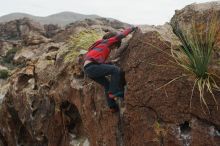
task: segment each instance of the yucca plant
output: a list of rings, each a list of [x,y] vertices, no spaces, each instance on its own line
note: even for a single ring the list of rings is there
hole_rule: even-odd
[[[192,89],[192,93],[190,101],[190,109],[191,107],[191,102],[193,95],[195,87],[197,87],[199,92],[200,97],[200,101],[203,111],[204,111],[203,105],[205,105],[209,112],[209,109],[204,96],[206,90],[207,91],[212,95],[212,97],[216,104],[216,106],[218,110],[218,105],[215,97],[213,92],[214,90],[218,90],[220,89],[218,85],[216,83],[215,78],[218,76],[214,74],[214,73],[210,71],[210,63],[212,59],[214,48],[215,48],[216,40],[218,32],[218,25],[219,25],[216,14],[212,14],[211,17],[208,21],[205,27],[201,31],[198,22],[197,24],[194,18],[192,21],[192,27],[189,32],[183,30],[178,27],[173,27],[173,30],[180,40],[182,44],[182,46],[178,49],[171,49],[171,52],[173,57],[179,66],[186,70],[189,74],[190,75],[194,77],[194,85]]]

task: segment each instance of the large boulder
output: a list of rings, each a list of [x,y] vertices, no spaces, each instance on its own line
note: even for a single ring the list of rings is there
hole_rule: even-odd
[[[60,31],[61,31],[61,28],[57,25],[51,24],[47,24],[49,25],[44,25],[44,28],[46,32],[46,37],[51,38],[55,35]]]
[[[125,111],[123,120],[124,130],[124,139],[125,145],[157,145],[178,146],[190,144],[191,145],[209,145],[216,146],[220,143],[218,134],[218,131],[220,120],[218,116],[219,112],[216,108],[210,106],[212,111],[210,116],[204,114],[200,104],[198,92],[195,91],[192,102],[192,107],[190,110],[190,98],[194,81],[190,78],[186,77],[180,78],[178,77],[184,76],[185,72],[175,64],[171,62],[174,60],[170,56],[170,49],[174,42],[169,42],[161,38],[161,35],[155,31],[152,32],[148,32],[144,34],[138,33],[135,36],[130,42],[124,58],[121,65],[126,73],[126,77],[128,89],[126,95],[126,103],[127,107]],[[211,95],[208,102],[214,104]],[[175,79],[175,78],[179,79],[167,84],[171,81]],[[204,139],[198,140],[201,136]],[[219,97],[217,102],[220,102]]]
[[[50,42],[52,43],[45,43],[37,45],[29,46],[25,46],[17,51],[14,57],[13,58],[13,62],[16,64],[24,64],[27,62],[25,61],[32,60],[36,60],[42,55],[45,53],[54,52],[58,51],[61,47],[62,49],[64,45],[64,43],[60,42],[62,43],[54,43]]]
[[[216,2],[208,2],[199,4],[195,3],[187,6],[180,10],[176,10],[174,15],[171,20],[170,23],[173,28],[179,28],[184,31],[190,31],[191,28],[192,30],[192,25],[196,25],[198,31],[200,31],[205,32],[209,26],[211,26],[210,22],[216,18],[214,17],[217,17],[218,25],[218,29],[220,29],[219,23],[220,17],[219,12],[220,14],[220,2],[218,1],[214,1]],[[217,40],[220,42],[220,35],[218,32]],[[218,48],[220,45],[218,42]]]
[[[13,62],[16,64],[23,64],[25,67],[16,70],[12,75],[9,80],[11,84],[3,101],[1,116],[6,117],[6,119],[0,120],[0,127],[8,127],[8,128],[0,130],[0,138],[2,143],[10,145],[52,145],[50,146],[89,144],[96,145],[98,142],[101,146],[106,141],[111,145],[115,145],[116,142],[110,140],[116,138],[116,136],[107,137],[109,136],[107,134],[103,141],[101,137],[102,128],[100,128],[100,124],[97,120],[97,118],[93,119],[96,113],[91,106],[91,103],[99,102],[105,109],[106,117],[112,116],[114,121],[111,127],[107,127],[106,134],[115,124],[117,117],[108,112],[105,105],[105,101],[103,98],[91,99],[87,100],[85,104],[81,99],[88,95],[83,93],[84,83],[81,65],[75,64],[77,57],[80,53],[80,48],[86,49],[88,43],[93,43],[94,40],[88,41],[90,35],[99,37],[100,33],[104,30],[100,30],[100,26],[92,23],[88,27],[80,26],[81,22],[75,22],[81,29],[77,28],[73,31],[68,32],[68,29],[64,30],[67,38],[75,34],[75,37],[72,37],[73,43],[67,41],[67,43],[59,42],[61,43],[43,43],[35,45],[28,44],[15,53]],[[102,25],[106,29],[116,30],[109,25],[105,27],[103,23]],[[96,128],[90,131],[93,126],[90,122],[92,120]],[[103,96],[102,90],[100,90],[99,97]],[[82,42],[80,37],[86,41],[86,45]],[[92,135],[97,131],[98,135]],[[92,89],[96,88],[93,84]],[[103,119],[107,122],[109,119]],[[84,129],[84,124],[84,120],[86,126]],[[96,93],[90,92],[91,95]],[[98,23],[102,23],[100,19]],[[11,115],[14,118],[10,119]],[[100,139],[97,142],[96,138]],[[101,113],[102,108],[99,109]]]

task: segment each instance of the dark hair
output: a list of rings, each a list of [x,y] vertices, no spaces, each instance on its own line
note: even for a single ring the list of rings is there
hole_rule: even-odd
[[[108,39],[113,37],[117,35],[117,33],[115,32],[110,32],[106,33],[103,37],[103,39]],[[121,45],[121,40],[115,43],[114,44],[118,49]]]

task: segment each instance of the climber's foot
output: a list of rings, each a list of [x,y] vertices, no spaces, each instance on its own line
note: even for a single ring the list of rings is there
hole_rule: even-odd
[[[124,93],[122,92],[118,92],[114,94],[110,93],[109,94],[109,98],[116,100],[115,101],[120,98],[123,98],[124,97]]]
[[[109,93],[109,98],[110,98],[116,101],[118,97],[115,96],[111,93]]]
[[[119,107],[110,107],[109,110],[111,113],[115,113],[119,111]]]

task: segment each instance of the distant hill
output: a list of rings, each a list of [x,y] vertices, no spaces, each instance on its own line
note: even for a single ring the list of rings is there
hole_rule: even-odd
[[[88,18],[92,19],[101,17],[97,15],[87,15],[71,12],[62,12],[60,13],[59,13],[51,15],[45,17],[41,17],[28,14],[24,13],[13,13],[0,17],[0,23],[2,23],[17,19],[20,19],[26,17],[42,24],[57,24],[61,26],[64,26],[68,24],[76,21],[81,20]]]

